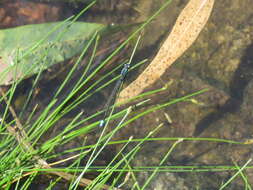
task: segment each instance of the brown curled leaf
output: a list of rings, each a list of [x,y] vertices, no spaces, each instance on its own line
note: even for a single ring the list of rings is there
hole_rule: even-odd
[[[211,13],[214,4],[214,0],[190,0],[182,11],[177,19],[175,24],[170,34],[151,63],[136,80],[131,83],[131,84],[121,91],[117,100],[118,103],[122,103],[131,98],[140,94],[144,89],[153,84],[156,80],[160,78],[167,68],[169,68],[173,62],[181,56],[191,45],[197,38],[201,31],[204,27]]]

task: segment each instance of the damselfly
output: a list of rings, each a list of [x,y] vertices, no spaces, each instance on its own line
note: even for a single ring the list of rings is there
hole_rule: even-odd
[[[130,67],[130,63],[125,63],[123,67],[120,74],[120,77],[115,85],[115,86],[109,98],[108,99],[106,105],[105,103],[105,107],[106,111],[105,111],[103,119],[101,120],[99,126],[102,127],[105,125],[105,120],[108,115],[111,105],[113,105],[113,104],[115,101],[118,93],[121,88],[121,87],[126,76]]]
[[[117,97],[119,90],[120,90],[123,83],[125,79],[127,74],[130,67],[131,62],[133,58],[133,56],[137,48],[138,44],[140,40],[140,36],[139,36],[134,48],[134,49],[130,58],[129,62],[125,64],[124,65],[121,71],[120,76],[120,77],[115,85],[115,86],[112,92],[105,105],[105,112],[102,120],[100,120],[100,124],[99,125],[100,127],[104,127],[106,123],[106,117],[107,117],[110,110],[110,109],[114,103]]]

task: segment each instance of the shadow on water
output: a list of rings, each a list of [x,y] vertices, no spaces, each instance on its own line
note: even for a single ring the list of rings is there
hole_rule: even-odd
[[[243,94],[246,87],[249,82],[253,77],[253,43],[246,48],[246,49],[244,54],[241,59],[239,66],[235,72],[233,77],[230,83],[230,99],[222,106],[216,109],[218,109],[218,110],[210,114],[206,117],[201,120],[196,126],[196,128],[194,132],[194,136],[198,136],[213,123],[221,119],[228,113],[234,113],[238,111],[243,101]]]

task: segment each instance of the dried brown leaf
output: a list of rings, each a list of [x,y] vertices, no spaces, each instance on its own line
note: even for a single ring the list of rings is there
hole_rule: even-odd
[[[186,51],[197,38],[199,34],[204,27],[211,13],[214,4],[214,0],[190,0],[182,11],[177,19],[175,24],[170,34],[151,63],[143,72],[140,76],[127,87],[120,92],[119,97],[116,101],[122,103],[128,99],[138,95],[147,87],[153,84],[156,80],[160,78],[167,68]]]

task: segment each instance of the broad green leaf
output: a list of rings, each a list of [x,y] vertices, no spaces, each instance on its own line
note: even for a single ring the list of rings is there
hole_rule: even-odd
[[[101,32],[106,28],[105,25],[93,23],[77,22],[72,23],[70,22],[56,22],[52,23],[27,25],[9,29],[0,30],[0,85],[8,85],[18,79],[26,78],[48,68],[54,64],[64,61],[76,55],[81,52],[90,38],[97,32]]]

